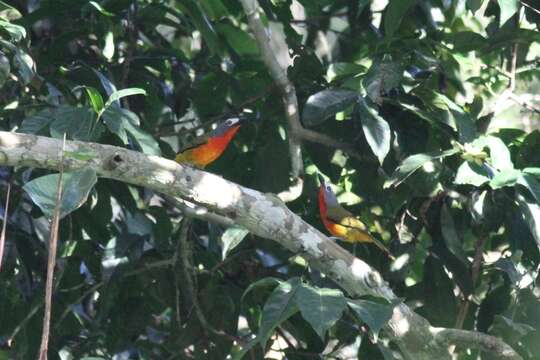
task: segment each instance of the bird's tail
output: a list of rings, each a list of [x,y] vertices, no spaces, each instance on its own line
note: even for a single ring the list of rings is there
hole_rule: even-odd
[[[381,250],[386,253],[388,257],[392,260],[396,260],[396,259],[390,252],[386,246],[380,241],[374,237],[372,236],[370,236],[372,242]]]

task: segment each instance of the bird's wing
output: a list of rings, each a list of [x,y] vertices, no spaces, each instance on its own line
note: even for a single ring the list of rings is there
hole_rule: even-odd
[[[199,136],[191,140],[182,147],[179,151],[179,153],[183,153],[184,152],[195,148],[208,142],[209,137],[205,134],[201,135],[203,136]]]
[[[367,230],[365,224],[353,216],[353,214],[344,208],[340,206],[338,207],[331,207],[327,208],[327,218],[332,221],[343,226],[358,229],[363,231]]]
[[[363,222],[353,216],[354,215],[344,208],[340,206],[338,207],[332,207],[327,209],[327,217],[332,221],[344,227],[360,231],[368,236],[371,242],[372,242],[384,252],[393,260],[395,259],[383,243],[374,237],[368,232],[367,227]]]

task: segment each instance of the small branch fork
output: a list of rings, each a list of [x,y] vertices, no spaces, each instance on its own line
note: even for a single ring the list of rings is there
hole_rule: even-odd
[[[303,127],[300,120],[298,101],[295,88],[287,76],[287,68],[292,62],[282,29],[272,26],[271,31],[264,26],[261,17],[262,10],[259,5],[257,0],[240,0],[246,14],[250,28],[260,49],[262,58],[268,69],[274,81],[279,88],[282,95],[282,99],[289,127],[289,146],[293,183],[288,189],[276,195],[285,202],[293,201],[301,195],[303,188],[303,176],[304,172],[301,142],[308,141],[339,149],[358,159],[365,160],[365,158],[355,151],[352,145],[340,142],[328,136]]]

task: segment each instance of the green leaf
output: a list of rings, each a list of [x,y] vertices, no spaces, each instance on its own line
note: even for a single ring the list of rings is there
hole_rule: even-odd
[[[90,101],[90,102],[95,113],[98,114],[103,110],[105,106],[104,107],[103,99],[101,95],[98,90],[92,87],[86,86],[84,88]]]
[[[480,34],[472,31],[463,31],[461,32],[451,32],[444,35],[444,39],[448,42],[452,44],[455,52],[463,52],[463,53],[477,50],[482,49],[488,44],[488,40]]]
[[[540,206],[540,182],[533,177],[532,175],[524,173],[519,176],[517,182],[518,184],[522,185],[527,188],[535,199],[538,205],[539,204]]]
[[[528,226],[530,231],[538,246],[540,247],[540,206],[535,202],[529,202],[522,194],[516,193],[516,199],[524,219]]]
[[[0,18],[4,19],[8,21],[11,21],[19,19],[23,16],[22,15],[17,9],[3,1],[0,1]]]
[[[120,99],[124,97],[135,95],[142,95],[146,96],[147,94],[145,90],[140,88],[125,88],[127,89],[123,89],[116,91],[114,91],[109,97],[106,103],[105,104],[105,108],[108,108],[113,102],[117,102]]]
[[[472,185],[478,187],[491,180],[490,179],[491,173],[487,169],[485,165],[479,165],[472,162],[464,161],[458,169],[454,181],[455,184],[464,185]]]
[[[34,66],[34,62],[31,56],[25,52],[19,49],[15,50],[15,55],[13,59],[15,66],[18,70],[19,75],[21,76],[22,80],[25,85],[30,83],[35,75]]]
[[[456,154],[459,151],[456,149],[452,149],[444,151],[433,153],[423,153],[412,155],[406,158],[396,169],[389,180],[383,185],[386,188],[393,186],[397,186],[407,179],[409,176],[428,162]]]
[[[384,160],[390,149],[391,135],[390,125],[379,115],[377,110],[371,106],[369,106],[365,100],[362,99],[358,102],[357,109],[365,136],[368,143],[373,152],[377,157],[381,165],[383,164]]]
[[[295,301],[304,319],[309,322],[318,335],[323,340],[326,332],[341,316],[346,306],[346,300],[343,294],[340,290],[327,288],[318,288],[305,284],[301,284],[295,296]]]
[[[250,284],[246,290],[244,292],[241,298],[241,302],[242,302],[245,296],[250,292],[255,289],[255,288],[268,286],[273,285],[278,285],[282,283],[283,282],[279,279],[274,277],[268,277],[261,279]]]
[[[440,218],[441,230],[445,244],[452,254],[453,254],[458,258],[465,264],[469,264],[466,254],[463,249],[463,244],[461,239],[457,231],[453,217],[451,211],[445,203],[441,209]]]
[[[87,141],[91,139],[92,135],[92,127],[95,122],[96,116],[90,107],[76,107],[64,105],[57,108],[52,112],[55,119],[50,125],[50,132],[52,137],[59,138],[63,138],[65,132],[67,138],[71,139]]]
[[[227,42],[230,46],[238,55],[243,56],[251,56],[259,54],[259,50],[255,41],[248,33],[242,30],[225,23],[216,25],[216,30],[224,36]]]
[[[391,304],[385,304],[367,300],[359,299],[354,300],[348,300],[347,303],[352,310],[357,314],[359,318],[369,326],[370,333],[371,331],[376,339],[380,330],[388,321],[392,316],[395,305]]]
[[[186,0],[181,2],[177,2],[176,4],[182,12],[188,15],[188,18],[200,32],[212,54],[220,54],[221,52],[220,40],[211,22],[202,9],[198,1]]]
[[[95,171],[91,169],[84,169],[76,171],[64,173],[62,179],[62,193],[60,219],[77,209],[85,203],[89,193],[98,180]],[[59,174],[52,174],[40,177],[26,183],[23,188],[31,198],[34,203],[39,206],[42,211],[47,217],[52,218],[54,212],[56,200],[56,191]]]
[[[519,0],[497,0],[500,8],[500,21],[499,25],[502,27],[503,24],[509,19],[518,11],[519,5]]]
[[[526,174],[529,174],[536,177],[540,177],[540,168],[536,167],[528,167],[523,169],[522,172]]]
[[[349,90],[339,89],[327,89],[310,96],[307,101],[302,114],[303,124],[308,127],[312,127],[320,124],[337,113],[344,110],[355,102],[359,96],[357,92]]]
[[[355,76],[362,73],[366,72],[366,67],[359,64],[353,63],[339,62],[337,63],[333,63],[329,65],[327,71],[326,76],[329,82],[343,78]]]
[[[499,189],[503,187],[510,186],[514,186],[521,174],[521,171],[513,169],[509,170],[505,170],[498,173],[491,179],[489,184],[491,188],[495,189]]]
[[[467,0],[466,5],[469,10],[474,13],[481,7],[483,0]]]
[[[381,104],[383,95],[385,95],[393,89],[398,87],[401,83],[403,76],[404,69],[400,62],[392,61],[390,57],[387,57],[382,60],[374,62],[363,80],[363,85],[366,90],[369,99],[378,104]]]
[[[484,147],[488,147],[490,151],[490,155],[491,163],[495,168],[502,171],[506,170],[510,170],[514,168],[508,148],[500,138],[493,136],[482,136],[477,139],[473,141],[470,145],[479,150],[483,150]]]
[[[7,21],[1,20],[0,18],[0,28],[1,28],[7,32],[10,36],[12,41],[17,42],[21,41],[22,39],[26,38],[26,29],[23,27],[19,25],[13,24]]]
[[[105,16],[109,17],[113,17],[115,15],[105,9],[98,3],[94,1],[89,1],[89,4],[95,8],[100,13]]]
[[[0,88],[3,86],[8,79],[11,71],[11,68],[9,60],[4,54],[0,52]]]
[[[390,1],[385,10],[384,19],[384,24],[385,34],[386,38],[391,38],[399,27],[403,18],[411,7],[416,4],[416,0],[390,0]]]
[[[222,259],[225,259],[228,253],[241,243],[247,235],[249,231],[242,227],[237,226],[233,226],[225,230],[221,236],[222,255]]]
[[[261,322],[257,337],[261,343],[263,348],[266,348],[266,343],[275,328],[298,311],[298,308],[294,300],[297,292],[300,287],[301,282],[298,277],[294,277],[276,287],[267,300],[263,308]]]
[[[37,134],[41,132],[50,125],[51,122],[55,119],[54,114],[54,109],[47,108],[40,111],[31,116],[24,119],[21,124],[17,132],[22,133],[33,134]]]
[[[142,130],[139,126],[140,122],[138,116],[134,113],[126,109],[115,107],[108,107],[103,113],[103,118],[105,123],[109,130],[119,136],[126,146],[129,142],[128,133],[138,145],[144,153],[152,155],[160,155],[161,153],[158,143],[151,135]]]

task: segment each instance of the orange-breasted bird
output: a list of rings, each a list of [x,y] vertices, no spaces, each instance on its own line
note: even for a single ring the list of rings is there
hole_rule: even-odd
[[[203,168],[214,161],[221,156],[239,129],[242,121],[240,118],[231,118],[222,122],[212,131],[196,139],[196,144],[184,149],[175,156],[175,161],[179,163],[188,163]]]
[[[377,239],[370,235],[365,224],[354,216],[354,215],[339,204],[336,196],[331,187],[325,183],[324,178],[318,173],[320,184],[318,199],[320,214],[323,223],[326,228],[332,235],[350,243],[373,243],[383,251],[388,254],[390,258],[393,258],[388,249]]]

